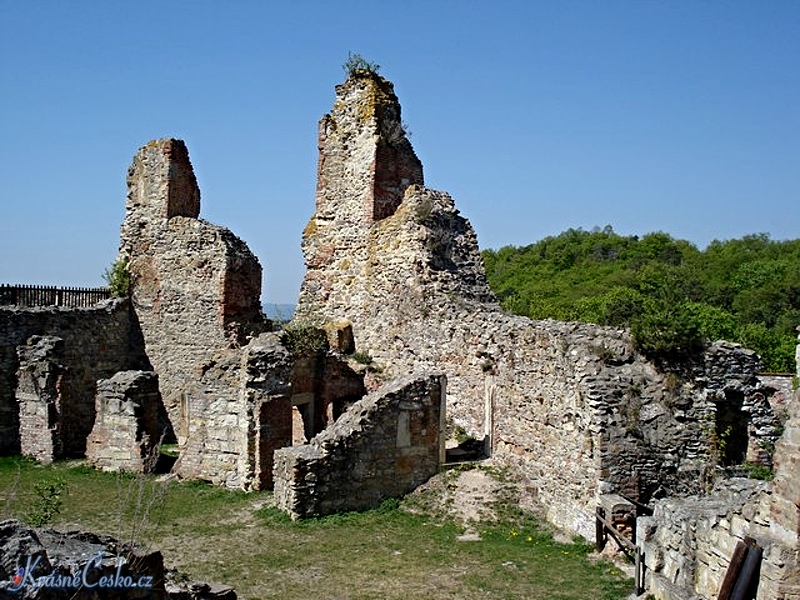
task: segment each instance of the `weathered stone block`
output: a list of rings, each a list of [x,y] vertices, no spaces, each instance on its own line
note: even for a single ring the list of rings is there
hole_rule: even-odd
[[[86,456],[91,464],[103,470],[148,473],[155,469],[158,458],[160,444],[165,433],[160,427],[163,408],[156,373],[144,371],[126,371],[115,374],[112,378],[99,381],[97,387],[95,424],[87,440]]]
[[[64,447],[62,435],[62,416],[64,407],[69,405],[64,399],[67,392],[63,377],[66,369],[63,364],[64,340],[54,336],[32,336],[25,345],[17,348],[19,363],[16,394],[19,410],[19,433],[21,452],[44,463],[49,463],[64,456]]]

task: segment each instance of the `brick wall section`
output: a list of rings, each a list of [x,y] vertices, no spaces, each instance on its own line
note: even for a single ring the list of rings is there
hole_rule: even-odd
[[[128,259],[134,283],[132,297],[152,367],[159,374],[161,389],[167,411],[181,443],[186,435],[175,425],[181,422],[180,408],[183,394],[200,380],[204,372],[212,367],[215,355],[223,349],[242,347],[248,339],[264,330],[260,307],[261,269],[257,259],[243,242],[229,231],[199,219],[200,195],[185,144],[175,138],[151,141],[139,150],[128,172],[128,190],[125,219],[121,228],[120,255]],[[199,414],[197,406],[192,413]]]
[[[159,425],[163,406],[158,388],[158,376],[152,371],[122,371],[110,378],[98,381],[96,400],[96,415],[93,429],[87,440],[86,457],[92,465],[103,470],[148,473],[155,469],[162,432]]]
[[[20,366],[17,372],[17,383],[16,396],[19,408],[19,416],[20,428],[19,432],[21,453],[44,463],[49,463],[64,456],[61,418],[68,403],[68,391],[64,383],[64,376],[66,369],[62,363],[63,359],[64,343],[63,339],[52,336],[32,336],[26,344],[17,348]]]
[[[85,441],[94,423],[94,401],[97,380],[111,377],[116,371],[148,367],[127,300],[112,300],[91,308],[69,308],[53,307],[31,308],[0,307],[0,455],[20,452],[19,423],[19,408],[15,394],[18,382],[19,359],[16,348],[25,345],[31,336],[54,336],[63,339],[63,352],[59,359],[65,370],[61,379],[62,389],[69,390],[67,410],[62,411],[61,434],[63,453],[68,456],[82,456],[85,450]]]
[[[624,492],[647,502],[652,492],[688,494],[699,491],[709,455],[708,422],[713,427],[718,412],[751,420],[743,429],[753,442],[774,442],[776,420],[754,376],[759,367],[756,355],[726,343],[711,345],[705,355],[683,365],[656,365],[635,351],[628,331],[585,324],[532,320],[503,313],[488,285],[475,233],[448,194],[423,187],[398,175],[392,184],[384,181],[380,188],[405,189],[400,204],[385,212],[372,175],[377,171],[384,180],[406,170],[397,157],[380,151],[381,138],[375,131],[402,131],[396,111],[369,111],[378,96],[374,83],[352,80],[339,87],[333,109],[320,123],[320,163],[315,212],[304,232],[302,244],[307,267],[295,318],[320,324],[350,321],[357,349],[369,353],[383,372],[367,379],[372,390],[384,380],[417,370],[443,370],[448,377],[447,414],[477,438],[483,437],[486,402],[494,403],[494,428],[491,445],[496,461],[512,466],[526,488],[524,499],[531,507],[538,504],[552,523],[590,538],[594,530],[594,510],[599,494]]]
[[[297,518],[301,518],[376,507],[385,499],[407,494],[438,471],[443,444],[441,423],[444,409],[445,379],[442,375],[414,376],[410,375],[394,381],[381,390],[371,393],[354,404],[330,427],[312,439],[309,444],[279,450],[275,455],[275,500],[278,507]]]

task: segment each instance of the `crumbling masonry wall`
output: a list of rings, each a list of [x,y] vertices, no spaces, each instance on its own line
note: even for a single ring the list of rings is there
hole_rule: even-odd
[[[185,443],[185,432],[176,427],[181,421],[181,404],[185,396],[214,364],[216,354],[223,348],[240,348],[250,338],[265,330],[260,304],[261,268],[256,258],[244,243],[227,229],[212,225],[198,218],[200,209],[200,193],[185,144],[176,139],[161,139],[150,142],[139,150],[128,172],[128,189],[125,218],[121,228],[120,257],[126,260],[133,280],[132,300],[141,328],[148,358],[160,379],[161,391],[170,420],[181,443]]]
[[[110,378],[97,382],[96,415],[93,429],[87,440],[86,456],[90,464],[103,470],[148,473],[155,469],[161,440],[161,411],[163,407],[158,388],[158,375],[150,371],[121,371]]]
[[[132,301],[140,325],[146,352],[154,371],[158,373],[161,393],[171,426],[178,440],[180,457],[174,469],[183,476],[205,480],[235,488],[268,487],[271,483],[271,456],[275,448],[291,443],[291,411],[288,388],[290,364],[285,350],[274,336],[257,336],[270,328],[260,309],[261,266],[246,244],[229,231],[199,219],[200,193],[185,144],[173,138],[152,141],[139,150],[129,170],[125,218],[121,230],[120,258],[126,260],[133,280]]]
[[[112,300],[92,308],[74,308],[52,307],[32,308],[0,307],[0,454],[10,454],[22,451],[46,461],[67,456],[82,456],[85,450],[85,442],[94,422],[94,402],[97,380],[107,378],[119,370],[147,368],[147,363],[128,301]],[[47,349],[33,336],[49,336],[61,339]],[[20,429],[25,431],[25,449],[20,446]],[[45,381],[39,382],[39,375],[45,376]]]
[[[758,600],[797,600],[800,596],[800,396],[788,407],[792,415],[775,449],[775,477],[772,483],[742,479],[721,480],[712,494],[662,500],[656,503],[654,516],[638,519],[638,536],[644,556],[646,589],[658,600],[682,600],[688,597],[710,600],[716,599],[737,543],[750,536],[763,550],[763,561],[760,568]]]
[[[63,443],[61,432],[62,425],[61,416],[64,412],[64,401],[68,396],[63,377],[66,370],[62,363],[63,355],[63,339],[52,336],[32,336],[25,345],[17,348],[20,366],[17,372],[17,382],[16,397],[18,402],[20,427],[19,436],[21,453],[44,463],[51,463],[54,458],[64,456]]]
[[[205,371],[199,381],[187,391],[182,412],[182,430],[186,432],[185,442],[181,446],[177,470],[183,477],[205,480],[231,488],[250,489],[267,489],[272,487],[272,456],[276,449],[292,444],[290,384],[292,360],[276,333],[264,333],[240,350],[221,350],[215,356],[210,368]]]
[[[422,187],[422,180],[404,176],[381,188],[405,189],[400,204],[384,203],[373,184],[379,174],[406,171],[385,161],[412,164],[416,157],[402,132],[396,96],[385,93],[392,85],[377,76],[354,78],[337,87],[333,110],[320,121],[320,152],[316,209],[303,234],[303,249],[307,268],[295,319],[320,324],[350,321],[358,350],[369,353],[384,371],[367,382],[374,389],[383,380],[418,369],[440,369],[448,375],[447,410],[456,423],[480,439],[489,426],[489,445],[497,461],[511,465],[526,485],[525,501],[541,506],[550,522],[588,537],[594,532],[594,509],[599,494],[623,492],[646,502],[654,493],[690,493],[703,487],[703,473],[712,455],[708,436],[717,427],[717,414],[733,415],[754,441],[768,444],[777,439],[774,414],[755,377],[758,357],[730,344],[715,344],[701,359],[664,369],[635,352],[628,331],[585,324],[536,321],[503,313],[488,286],[473,228],[459,213],[450,195]],[[395,132],[404,142],[393,141],[396,152],[390,156],[378,151],[385,131]]]
[[[275,500],[278,507],[297,518],[301,518],[376,507],[385,499],[404,495],[423,483],[437,472],[443,452],[442,421],[444,415],[445,377],[441,375],[409,375],[392,382],[380,390],[372,393],[355,403],[330,427],[312,439],[309,444],[279,450],[275,455]]]

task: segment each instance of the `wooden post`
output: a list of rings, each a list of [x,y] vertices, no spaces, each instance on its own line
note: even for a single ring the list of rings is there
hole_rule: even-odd
[[[604,509],[598,506],[596,509],[596,551],[601,552],[605,545],[605,526],[603,522],[604,514]]]
[[[747,554],[747,547],[744,542],[739,541],[736,546],[724,578],[720,587],[718,596],[718,600],[730,600],[732,592],[740,573],[744,561]]]
[[[492,456],[494,443],[494,412],[495,392],[496,388],[493,375],[489,374],[484,381],[485,396],[484,415],[484,454],[487,458]]]
[[[752,600],[756,598],[760,573],[760,568],[763,552],[753,538],[745,538],[745,544],[747,548],[747,552],[742,564],[740,572],[730,596],[730,600]]]
[[[644,579],[643,575],[644,563],[642,553],[638,545],[635,550],[635,591],[637,596],[642,594],[644,591]]]

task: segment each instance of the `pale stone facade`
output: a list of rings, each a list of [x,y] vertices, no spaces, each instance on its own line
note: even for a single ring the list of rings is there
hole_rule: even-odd
[[[127,260],[133,281],[132,302],[144,339],[147,355],[152,367],[159,375],[163,399],[172,425],[181,443],[185,442],[185,434],[175,425],[181,422],[180,407],[187,391],[194,388],[205,372],[214,365],[216,355],[221,349],[241,347],[251,337],[265,330],[260,304],[261,267],[244,242],[224,228],[212,225],[198,218],[200,209],[200,193],[185,144],[175,138],[151,141],[139,150],[129,170],[125,218],[121,228],[120,257]]]

